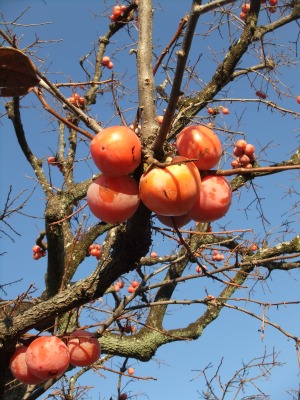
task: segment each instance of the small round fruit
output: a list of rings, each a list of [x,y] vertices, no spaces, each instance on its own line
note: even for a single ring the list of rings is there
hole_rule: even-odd
[[[109,56],[105,56],[102,58],[101,65],[104,66],[108,66],[106,65],[110,62],[110,58]]]
[[[140,283],[138,281],[134,280],[133,282],[132,280],[131,286],[136,289],[138,286],[139,288]]]
[[[231,164],[232,168],[235,168],[233,169],[240,167],[239,160],[237,159],[233,160],[232,160]]]
[[[130,367],[129,367],[127,371],[129,375],[133,375],[135,371],[134,368]]]
[[[43,250],[42,249],[40,246],[36,245],[34,245],[32,249],[33,252],[35,253],[39,253]]]
[[[127,400],[128,397],[126,393],[123,393],[119,395],[119,400]]]
[[[42,336],[35,339],[28,347],[26,353],[26,362],[31,372],[36,376],[42,379],[48,379],[57,377],[64,373],[69,366],[70,358],[69,352],[67,347],[62,340],[55,336]]]
[[[207,170],[212,168],[220,161],[222,154],[222,146],[218,137],[214,131],[203,125],[193,125],[185,128],[178,135],[176,143],[179,154],[190,159],[197,159],[194,162],[198,169],[203,170]]]
[[[9,363],[11,372],[13,376],[21,382],[23,383],[30,384],[36,384],[40,383],[44,381],[44,379],[39,378],[32,373],[28,366],[26,362],[26,354],[27,348],[26,346],[22,346],[18,348],[17,348],[13,354],[11,358]]]
[[[235,143],[235,147],[240,149],[244,151],[246,147],[247,143],[245,140],[241,139],[239,140]]]
[[[127,290],[129,294],[130,293],[134,293],[135,292],[135,288],[133,286],[129,286]]]
[[[242,21],[246,21],[248,18],[248,13],[240,12],[240,15],[239,16]]]
[[[52,156],[49,156],[47,159],[48,164],[51,165],[55,165],[57,164],[57,160],[56,157]]]
[[[151,258],[157,258],[158,256],[159,255],[155,252],[151,252],[150,255]]]
[[[90,148],[92,157],[96,165],[104,174],[114,176],[127,175],[134,171],[140,163],[141,159],[141,143],[139,139],[132,129],[124,126],[111,126],[98,133],[92,140]]]
[[[230,206],[232,197],[232,191],[230,185],[225,177],[219,176],[206,176],[202,181],[199,195],[194,205],[188,214],[193,220],[200,222],[211,222],[221,218],[226,214]]]
[[[75,366],[87,366],[91,365],[96,362],[99,358],[101,353],[101,349],[100,344],[98,340],[93,333],[91,333],[85,330],[79,329],[72,333],[70,338],[68,342],[68,348],[70,355],[70,363]]]
[[[266,99],[267,96],[266,93],[262,92],[264,91],[258,90],[257,90],[255,94],[256,94],[256,96],[262,99]]]
[[[244,3],[241,8],[242,12],[246,14],[248,14],[250,10],[250,3]]]
[[[207,110],[208,114],[212,115],[216,114],[216,112],[214,108],[210,107],[208,107]]]
[[[300,103],[300,96],[297,96],[296,100],[299,105]]]
[[[194,163],[190,162],[187,158],[179,156],[175,156],[172,161],[178,164],[172,164],[164,168],[160,168],[156,167],[141,176],[140,183],[140,195],[141,199],[147,208],[159,215],[176,216],[185,214],[193,205],[198,195],[201,181],[200,174]]]
[[[239,158],[239,163],[243,165],[244,166],[250,163],[250,159],[249,156],[248,156],[245,154],[240,157]]]
[[[222,113],[226,115],[228,115],[230,112],[228,108],[227,107],[223,107],[222,109]]]
[[[178,216],[169,216],[157,215],[158,220],[165,225],[172,228],[175,228],[175,225],[177,228],[181,228],[181,227],[186,225],[187,224],[191,221],[191,218],[186,214]]]
[[[159,125],[162,125],[163,120],[163,116],[162,115],[158,115],[160,116],[157,116],[157,121]]]
[[[277,11],[277,7],[273,6],[269,6],[271,7],[268,7],[268,11],[271,13],[275,13]]]
[[[249,156],[253,155],[255,151],[255,149],[254,145],[248,143],[245,148],[244,153]]]
[[[133,215],[139,206],[139,194],[138,185],[132,177],[126,175],[122,176],[114,176],[100,175],[95,181],[90,184],[87,193],[87,203],[92,213],[98,218],[107,223],[120,223],[125,221]]]
[[[233,152],[233,154],[237,157],[239,157],[243,155],[244,154],[244,150],[242,148],[238,147],[235,146]]]

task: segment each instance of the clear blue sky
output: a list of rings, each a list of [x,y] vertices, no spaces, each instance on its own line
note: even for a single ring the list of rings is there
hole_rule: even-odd
[[[200,370],[212,362],[215,369],[223,356],[224,360],[220,375],[226,381],[245,362],[262,355],[265,347],[270,354],[274,349],[280,352],[279,360],[286,365],[275,369],[270,381],[262,384],[272,400],[288,398],[285,390],[298,388],[297,361],[294,344],[271,327],[266,328],[264,342],[260,338],[261,322],[234,311],[224,310],[219,318],[204,331],[203,335],[198,341],[172,344],[159,349],[154,360],[146,364],[132,361],[137,375],[155,377],[157,381],[136,380],[131,382],[126,391],[140,399],[197,399],[203,381],[195,378]],[[79,58],[88,53],[99,35],[103,35],[107,31],[109,19],[102,15],[111,11],[112,1],[31,1],[1,0],[1,9],[7,21],[13,21],[27,6],[31,6],[18,23],[28,24],[50,22],[37,27],[31,26],[16,28],[17,35],[24,34],[21,48],[32,42],[36,31],[40,40],[59,40],[43,45],[39,50],[38,57],[44,59],[49,78],[55,82],[82,81],[85,77],[79,64]],[[43,229],[43,193],[37,188],[33,194],[34,202],[29,202],[22,211],[25,215],[15,215],[9,221],[21,237],[8,230],[14,242],[1,233],[1,251],[7,252],[0,260],[0,279],[2,284],[21,279],[19,283],[5,287],[7,295],[0,293],[1,297],[10,298],[27,289],[30,283],[34,283],[39,293],[43,288],[43,280],[46,269],[45,261],[33,261],[31,250],[39,231]],[[281,115],[256,104],[247,105],[243,102],[228,103],[224,100],[218,104],[229,105],[230,113],[225,119],[226,128],[245,132],[248,141],[255,145],[263,165],[284,160],[299,144],[298,129],[299,119]],[[1,147],[0,152],[1,208],[8,189],[12,184],[14,196],[27,187],[28,191],[21,196],[24,200],[36,186],[32,171],[18,148],[10,121],[0,118]],[[291,185],[298,186],[299,173],[286,173],[254,181],[266,218],[270,223],[265,226],[266,231],[274,230],[270,235],[271,245],[277,244],[281,224],[291,215],[286,213],[294,202],[284,196]],[[33,94],[29,94],[24,101],[23,120],[30,144],[40,157],[46,159],[49,154],[55,153],[57,141],[56,123],[40,108],[26,109],[36,102]],[[253,240],[262,240],[265,234],[253,191],[250,187],[234,195],[232,206],[227,216],[219,223],[229,229],[253,228]],[[158,54],[173,35],[182,16],[189,11],[190,1],[168,0],[155,3],[156,9],[154,45]],[[274,273],[269,285],[257,284],[252,295],[262,301],[299,300],[299,271],[290,274]],[[218,39],[217,32],[213,32],[212,41],[199,35],[195,39],[190,59],[194,60],[202,53],[204,54],[196,68],[197,73],[204,81],[208,79],[216,63],[208,56],[208,45],[221,52],[228,42]],[[126,85],[135,79],[135,58],[127,54],[133,46],[122,48],[122,33],[118,33],[112,40],[111,52],[115,66],[114,71],[125,79]],[[90,393],[91,398],[105,400],[116,393],[117,376],[106,371],[103,378],[90,372],[81,383],[96,386]],[[300,107],[295,101],[295,95],[300,93],[299,66],[283,70],[282,80],[293,87],[290,97],[278,97],[270,87],[270,98],[282,107],[300,111]],[[269,309],[268,315],[290,332],[299,335],[299,307],[292,306],[283,310]],[[182,287],[178,293],[179,298],[203,298],[207,287],[212,294],[218,294],[219,287],[217,283],[206,285],[202,279]],[[254,91],[246,78],[234,84],[229,92],[220,94],[217,98],[254,98]],[[169,318],[171,325],[191,321],[198,312],[198,305],[187,308],[175,308]],[[110,96],[104,96],[92,110],[94,116],[105,124],[111,124],[109,117],[112,112]],[[123,100],[122,107],[132,107],[132,115],[128,112],[128,119],[133,118],[135,111],[135,94],[129,94]],[[161,256],[169,251],[171,244],[167,241],[154,242],[154,248]],[[289,29],[285,28],[275,34],[290,37],[298,29],[294,23]],[[80,277],[86,276],[94,265],[90,260],[81,268]],[[196,32],[204,33],[208,26],[202,23]],[[156,83],[161,84],[162,75],[158,74]],[[4,104],[0,104],[0,116],[4,113]],[[102,78],[108,78],[110,73],[107,69]],[[84,170],[85,176],[79,174],[83,179],[91,176]],[[253,393],[250,389],[245,391],[244,397]],[[214,230],[220,229],[218,224],[213,224]],[[245,298],[247,291],[240,293]],[[268,144],[270,149],[262,151]],[[59,179],[54,173],[53,179]],[[36,59],[37,66],[42,68]]]

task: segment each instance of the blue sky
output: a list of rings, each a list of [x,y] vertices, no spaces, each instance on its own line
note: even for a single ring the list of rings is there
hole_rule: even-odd
[[[199,371],[211,363],[215,368],[224,356],[221,375],[225,382],[243,363],[262,355],[265,347],[270,354],[274,349],[280,352],[279,360],[286,365],[275,369],[270,381],[262,384],[271,399],[288,398],[285,391],[297,387],[299,380],[294,344],[270,326],[266,328],[264,341],[261,340],[261,322],[234,311],[223,310],[221,316],[205,330],[199,341],[171,344],[159,349],[154,360],[148,363],[132,362],[138,376],[154,376],[158,381],[132,380],[126,391],[140,398],[159,399],[163,397],[178,400],[183,398],[198,399],[203,381],[196,379]],[[53,81],[66,82],[70,77],[75,81],[81,81],[85,79],[78,60],[92,49],[97,37],[107,32],[108,20],[102,13],[109,14],[113,2],[83,1],[12,1],[7,2],[1,1],[1,9],[7,21],[12,21],[30,5],[20,22],[27,24],[53,22],[36,27],[31,26],[16,28],[16,35],[24,34],[21,48],[34,41],[34,33],[38,32],[39,39],[45,41],[53,39],[58,41],[44,44],[39,48],[38,57],[44,59],[49,78]],[[254,193],[251,187],[234,194],[232,206],[225,218],[212,226],[217,230],[224,225],[229,229],[254,229],[250,237],[258,241],[263,239],[267,230],[272,245],[277,243],[282,224],[292,213],[287,213],[295,201],[285,194],[291,185],[298,186],[299,172],[286,172],[254,181],[266,218],[270,223],[263,228]],[[19,283],[5,287],[7,298],[13,298],[34,282],[38,292],[42,290],[46,264],[44,260],[33,261],[31,249],[38,234],[43,228],[43,193],[36,187],[31,201],[22,211],[23,215],[15,215],[9,221],[21,237],[8,230],[15,242],[1,233],[1,251],[7,252],[0,260],[0,279],[2,284],[21,279]],[[229,128],[245,132],[248,141],[256,146],[262,165],[286,159],[299,144],[298,130],[299,119],[282,115],[255,103],[247,104],[242,101],[229,103],[230,115],[217,118]],[[0,152],[1,206],[11,184],[14,196],[27,188],[21,198],[25,199],[36,186],[33,173],[18,147],[10,121],[1,117],[0,122],[1,148]],[[36,101],[33,94],[29,94],[23,102],[23,122],[32,148],[44,160],[56,151],[57,137],[56,125]],[[162,49],[173,35],[182,16],[189,11],[190,2],[168,0],[155,3],[156,10],[154,43],[157,53]],[[268,285],[262,283],[255,286],[253,295],[262,301],[299,300],[299,271],[288,274],[276,272]],[[208,46],[212,46],[217,54],[226,48],[226,41],[219,38],[216,31],[210,39],[201,36],[207,28],[206,16],[197,31],[190,58],[190,63],[203,53],[197,67],[197,74],[206,82],[216,64],[207,51]],[[132,47],[123,47],[123,34],[119,33],[112,40],[111,46],[115,73],[124,78],[127,85],[135,81],[135,58],[127,54]],[[300,107],[295,101],[295,96],[300,94],[299,65],[289,69],[284,68],[279,77],[291,87],[290,96],[279,96],[270,88],[269,97],[280,106],[300,112]],[[95,388],[90,395],[94,399],[108,400],[116,391],[117,375],[104,372],[104,378],[92,373],[82,380],[82,384],[93,384]],[[295,306],[268,310],[267,315],[292,333],[299,335],[299,307]],[[196,280],[178,291],[179,298],[203,298],[206,288],[213,294],[218,294],[219,285]],[[218,96],[219,104],[229,105],[224,98],[254,98],[254,89],[245,78],[232,85],[228,93],[223,92]],[[109,116],[112,112],[111,99],[107,94],[92,108],[92,115],[105,124],[111,124]],[[170,325],[192,320],[201,306],[191,306],[187,308],[175,308],[167,320]],[[129,92],[122,100],[122,106],[133,110],[126,113],[128,120],[135,115],[135,94]],[[163,241],[159,238],[154,241],[154,249],[160,255],[167,254],[172,244],[167,240]],[[294,24],[275,33],[273,37],[293,37],[296,28]],[[94,266],[91,259],[79,268],[78,277],[87,276]],[[77,172],[79,179],[88,178],[92,172],[88,167]],[[53,181],[59,185],[59,175],[51,170]],[[159,72],[155,81],[160,84],[163,76]],[[103,80],[111,76],[107,69],[103,75]],[[0,103],[0,116],[4,113],[4,104]],[[86,145],[81,143],[79,151],[86,151]],[[34,60],[39,68],[43,68],[40,61]],[[252,62],[250,54],[244,63]],[[225,161],[225,166],[229,167],[229,156]],[[298,222],[296,214],[293,218],[296,226]],[[163,110],[158,103],[159,114]],[[246,292],[241,292],[241,296],[246,297]],[[255,84],[260,86],[259,78]],[[220,133],[221,140],[226,137]],[[249,389],[244,395],[252,393]]]

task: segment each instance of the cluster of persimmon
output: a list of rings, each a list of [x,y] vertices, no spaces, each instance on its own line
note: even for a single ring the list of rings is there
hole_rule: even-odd
[[[112,126],[101,131],[93,138],[90,148],[92,159],[102,173],[90,184],[87,193],[87,203],[92,213],[98,218],[105,222],[114,224],[123,222],[135,214],[141,200],[148,209],[152,211],[163,224],[172,227],[176,226],[179,228],[191,221],[209,222],[214,221],[224,216],[230,207],[232,195],[231,187],[225,177],[210,174],[209,170],[218,164],[222,155],[222,144],[214,131],[203,125],[192,125],[185,128],[178,134],[176,142],[176,155],[167,160],[163,166],[152,166],[142,174],[138,183],[131,175],[141,162],[141,142],[133,130],[124,126]]]
[[[138,281],[134,280],[130,284],[127,289],[128,293],[134,293],[137,288],[139,287],[140,283]],[[122,281],[118,281],[114,286],[114,290],[115,292],[119,292],[123,287],[124,289],[124,282]]]
[[[82,96],[81,96],[77,93],[73,93],[71,97],[68,98],[68,100],[69,102],[77,107],[83,107],[86,102],[86,99]]]
[[[141,284],[137,281],[135,280],[133,281],[132,281],[130,286],[127,289],[128,293],[134,293],[139,286]]]
[[[225,257],[224,254],[219,253],[216,249],[215,251],[214,249],[212,257],[212,261],[220,261],[224,260]]]
[[[228,115],[230,112],[229,108],[221,106],[220,107],[212,108],[213,107],[208,107],[207,109],[207,113],[213,116],[219,114],[221,111],[224,115]]]
[[[111,69],[115,66],[114,65],[109,56],[105,56],[102,58],[101,65],[109,69]]]
[[[250,9],[250,3],[247,2],[243,4],[241,8],[240,17],[241,20],[246,21],[248,17]],[[267,1],[268,1],[269,7],[268,5],[267,10],[271,13],[275,13],[277,8],[276,7],[278,3],[278,0],[266,0],[261,0],[261,4],[263,5],[267,3]]]
[[[101,352],[101,348],[98,340],[94,334],[82,329],[78,329],[69,336],[66,342],[56,336],[41,336],[34,339],[28,346],[22,345],[17,348],[10,359],[10,370],[14,377],[23,383],[30,384],[37,384],[53,378],[59,377],[68,369],[69,364],[82,367],[91,365],[99,359]]]
[[[99,244],[93,244],[89,246],[89,253],[90,255],[95,257],[99,260],[101,256],[102,252],[101,247]]]
[[[114,289],[116,293],[117,292],[124,287],[124,283],[123,281],[119,281],[114,285]]]
[[[36,245],[32,247],[33,255],[33,259],[36,260],[40,259],[41,258],[46,256],[46,250],[41,247],[37,245]]]
[[[236,142],[234,148],[233,153],[237,158],[231,162],[232,167],[235,168],[239,168],[241,167],[249,169],[253,166],[252,164],[255,159],[255,147],[251,144],[246,142],[245,140],[241,139]]]
[[[244,21],[246,21],[247,20],[250,9],[250,3],[244,3],[241,8],[240,19]]]
[[[122,16],[124,12],[127,8],[127,6],[122,4],[123,5],[115,5],[113,8],[112,15],[109,17],[112,22],[114,22],[118,20],[120,16]]]

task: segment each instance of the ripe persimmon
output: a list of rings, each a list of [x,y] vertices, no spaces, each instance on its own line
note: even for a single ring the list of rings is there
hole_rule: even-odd
[[[70,357],[68,349],[64,342],[56,336],[40,336],[33,341],[28,347],[26,353],[26,362],[31,372],[36,376],[44,380],[60,376],[65,372],[69,365]]]
[[[203,125],[194,125],[185,127],[178,135],[176,143],[179,155],[195,160],[194,163],[199,170],[207,170],[212,168],[220,161],[222,154],[222,146],[218,137],[214,131]]]
[[[87,203],[92,213],[98,218],[108,223],[120,223],[125,221],[133,215],[137,209],[140,201],[139,196],[138,184],[136,182],[133,178],[127,175],[121,176],[109,176],[102,174],[96,180],[91,183],[87,191]]]
[[[21,346],[16,349],[11,358],[9,363],[11,372],[13,376],[21,382],[23,383],[30,384],[35,384],[40,383],[44,381],[44,379],[39,378],[32,373],[28,366],[26,362],[26,356],[27,346]]]
[[[232,191],[230,185],[225,177],[219,176],[206,176],[202,180],[199,194],[195,203],[191,210],[187,213],[193,220],[201,222],[211,222],[221,218],[225,215],[229,208],[231,203],[232,195]]]
[[[187,158],[180,156],[175,156],[171,162],[177,162],[164,168],[155,167],[141,176],[140,183],[140,195],[141,199],[147,208],[159,215],[176,216],[185,214],[193,205],[198,195],[201,181],[200,174],[194,163],[189,161]]]
[[[111,126],[98,133],[92,140],[90,148],[93,160],[96,165],[104,174],[114,176],[127,175],[134,171],[140,163],[141,159],[141,142],[133,130],[128,127],[122,126]]]
[[[256,96],[262,99],[266,99],[267,96],[266,93],[262,92],[264,91],[258,90],[257,90],[255,94],[256,94]]]
[[[250,3],[244,3],[241,8],[242,12],[246,14],[248,14],[250,10]]]
[[[82,329],[79,329],[72,333],[70,338],[68,342],[68,348],[70,355],[70,363],[75,366],[88,366],[94,363],[99,359],[101,352],[100,344],[98,340],[94,334]]]
[[[187,224],[191,221],[191,218],[186,214],[178,216],[169,216],[157,215],[158,220],[165,225],[172,228],[175,228],[175,224],[177,228],[181,228],[183,226]]]

